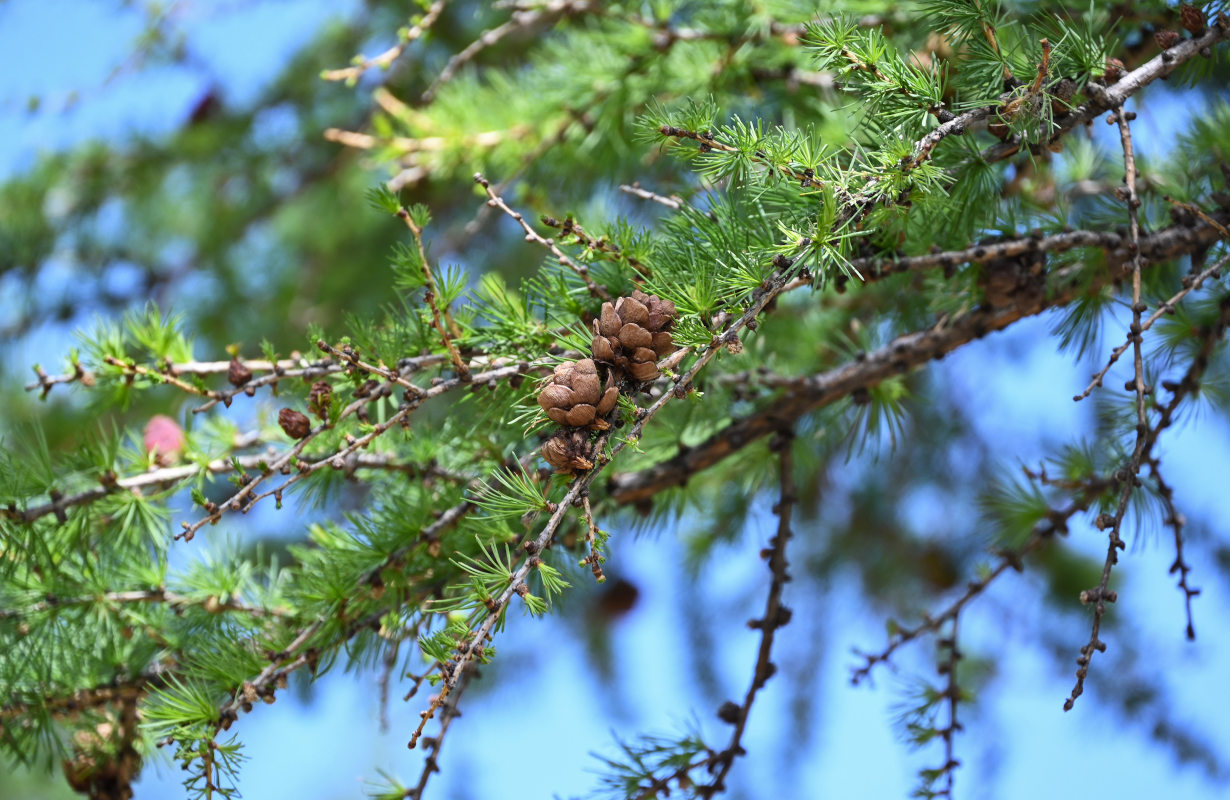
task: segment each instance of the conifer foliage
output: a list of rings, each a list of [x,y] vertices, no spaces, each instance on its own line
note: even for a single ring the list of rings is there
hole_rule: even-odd
[[[474,682],[498,674],[500,636],[608,580],[639,513],[688,541],[689,574],[736,538],[762,541],[763,604],[749,624],[759,638],[745,695],[698,714],[705,724],[676,737],[645,732],[602,761],[598,797],[717,797],[757,753],[742,744],[761,689],[800,678],[798,642],[822,636],[793,613],[841,570],[860,576],[872,607],[889,620],[886,638],[861,642],[852,682],[910,664],[905,652],[929,641],[935,661],[903,709],[903,735],[932,759],[918,774],[919,795],[954,797],[965,710],[977,706],[993,655],[963,641],[968,615],[1016,570],[1038,577],[1031,590],[1052,597],[1073,688],[1054,708],[1072,709],[1093,686],[1101,702],[1126,706],[1130,671],[1114,652],[1146,645],[1116,623],[1117,579],[1136,540],[1171,549],[1187,638],[1195,636],[1198,564],[1158,447],[1167,430],[1204,409],[1226,416],[1224,333],[1230,320],[1230,97],[1225,93],[1230,16],[1219,6],[944,0],[851,3],[509,2],[487,9],[437,0],[410,18],[391,49],[319,76],[374,102],[361,126],[342,118],[321,134],[385,170],[369,211],[401,234],[383,274],[394,302],[381,313],[279,334],[302,344],[291,352],[268,342],[205,353],[185,320],[150,305],[85,331],[60,370],[38,369],[28,391],[49,398],[72,392],[97,411],[98,424],[67,448],[52,447],[38,428],[7,432],[0,468],[0,748],[26,763],[61,765],[70,786],[93,798],[127,798],[144,761],[162,746],[183,766],[187,797],[235,796],[246,714],[268,714],[291,681],[350,666],[380,668],[423,712],[407,743],[425,753],[421,776],[376,787],[376,797],[424,798],[446,748],[465,746],[454,722]],[[1098,407],[1096,429],[1022,470],[1013,453],[975,442],[970,410],[933,378],[927,364],[1041,314],[1052,324],[1042,347],[1095,367],[1087,386],[1045,388]],[[253,511],[294,526],[303,502],[323,509],[279,558],[244,545],[179,555],[228,530],[241,542]],[[955,507],[950,538],[922,535],[898,508],[924,487]],[[1136,145],[1143,118],[1177,114],[1164,161],[1148,161]],[[748,527],[756,498],[769,498],[775,520],[769,531]],[[121,411],[147,398],[164,415],[131,421]],[[1076,536],[1105,548],[1096,565],[1077,555]],[[950,466],[956,451],[982,453],[968,473]],[[1202,746],[1172,734],[1175,750]]]

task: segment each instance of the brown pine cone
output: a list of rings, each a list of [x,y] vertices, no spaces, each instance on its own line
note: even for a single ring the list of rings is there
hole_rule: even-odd
[[[310,418],[300,412],[288,408],[284,408],[279,411],[278,422],[284,432],[293,439],[302,439],[309,435],[311,428]]]
[[[660,374],[655,363],[675,350],[670,331],[677,311],[673,303],[637,290],[629,297],[621,297],[613,304],[609,302],[603,304],[600,317],[593,322],[594,339],[591,344],[595,360],[619,368],[636,381],[645,382],[655,380]]]
[[[237,387],[242,386],[250,381],[253,375],[252,371],[236,357],[233,357],[229,365],[227,374],[228,380],[232,385]]]
[[[1182,35],[1176,31],[1167,29],[1154,32],[1154,39],[1158,46],[1163,50],[1167,50],[1179,44],[1182,40]]]
[[[1197,36],[1203,33],[1207,24],[1207,17],[1204,11],[1195,7],[1189,3],[1185,3],[1180,6],[1180,18],[1182,26],[1192,34]]]
[[[309,393],[309,411],[325,422],[328,418],[330,406],[332,405],[332,387],[330,383],[324,380],[313,383]]]
[[[1110,58],[1105,60],[1104,79],[1108,85],[1116,83],[1122,76],[1125,70],[1125,66],[1123,62],[1116,58]]]
[[[614,407],[618,397],[618,390],[609,377],[606,387],[602,388],[596,364],[591,358],[578,361],[561,363],[555,368],[554,375],[538,395],[538,402],[551,420],[559,424],[574,427],[586,427],[603,431],[610,425],[603,419]]]
[[[569,431],[561,431],[546,441],[541,450],[542,457],[559,473],[572,474],[578,471],[585,471],[593,468],[593,446],[586,434],[577,430]]]

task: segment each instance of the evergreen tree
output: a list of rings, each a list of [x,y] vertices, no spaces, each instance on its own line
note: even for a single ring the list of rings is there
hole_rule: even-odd
[[[210,96],[170,138],[118,154],[96,145],[44,164],[0,189],[2,267],[36,294],[37,274],[69,238],[87,266],[132,259],[144,269],[136,296],[111,298],[128,312],[87,327],[60,369],[37,368],[27,392],[50,403],[45,413],[14,397],[0,463],[0,748],[19,762],[61,765],[70,786],[94,798],[122,798],[159,745],[183,766],[188,797],[232,797],[242,757],[242,720],[298,679],[336,668],[379,667],[423,712],[407,743],[425,752],[421,776],[376,787],[375,796],[421,798],[431,778],[468,689],[495,664],[504,627],[567,609],[570,596],[587,591],[618,607],[634,590],[610,557],[618,540],[647,525],[686,538],[680,581],[702,601],[706,572],[728,544],[748,537],[765,544],[747,691],[677,737],[644,732],[603,762],[601,797],[717,796],[746,759],[743,735],[760,690],[801,650],[782,640],[825,633],[793,612],[842,574],[854,575],[888,624],[851,671],[856,684],[901,662],[903,648],[930,641],[939,680],[922,673],[901,718],[906,738],[936,758],[919,773],[919,795],[953,797],[963,719],[990,681],[996,655],[964,644],[964,616],[1012,571],[1024,571],[1057,612],[1036,642],[1073,670],[1067,711],[1095,684],[1102,701],[1156,722],[1150,734],[1217,773],[1214,748],[1170,721],[1136,653],[1145,646],[1114,613],[1126,545],[1163,531],[1191,639],[1196,568],[1227,572],[1225,532],[1200,542],[1198,565],[1158,444],[1177,423],[1215,425],[1226,413],[1230,172],[1230,103],[1225,53],[1230,20],[1219,4],[1102,6],[1031,1],[604,3],[575,0],[455,5],[436,0],[407,20],[389,50],[336,67],[391,21],[386,7],[308,48],[253,110],[225,110]],[[1096,427],[1031,465],[972,422],[982,412],[927,370],[929,363],[1039,315],[1052,325],[1036,348],[1094,366],[1088,386],[1045,388],[1097,407]],[[290,546],[258,542],[245,514],[267,506],[300,532]],[[137,228],[115,242],[97,232],[97,215],[118,197]],[[943,534],[923,529],[908,511],[924,491],[950,509]],[[1146,118],[1166,114],[1165,158],[1146,159],[1136,142]],[[274,106],[295,110],[288,152],[257,121]],[[12,336],[75,310],[69,298],[5,324]],[[249,231],[277,219],[277,248],[244,244]],[[67,184],[74,197],[69,214],[51,217],[45,197]],[[201,303],[185,302],[193,262],[208,268]],[[184,306],[132,303],[165,282]],[[241,545],[185,556],[227,530]],[[172,269],[170,242],[193,241],[193,258]],[[1096,564],[1078,553],[1077,537],[1105,547]],[[766,497],[776,521],[754,527]]]

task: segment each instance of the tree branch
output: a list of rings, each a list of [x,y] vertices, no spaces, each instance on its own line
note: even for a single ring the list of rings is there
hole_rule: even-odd
[[[0,619],[20,619],[61,608],[88,606],[97,604],[120,605],[163,603],[178,610],[195,606],[204,608],[211,613],[234,612],[258,618],[267,617],[287,617],[292,615],[285,608],[267,608],[249,605],[232,600],[221,600],[215,596],[197,600],[161,587],[157,589],[108,592],[100,595],[77,597],[58,597],[50,594],[43,601],[21,609],[0,609]]]
[[[950,269],[962,264],[983,263],[1035,253],[1058,253],[1080,248],[1102,248],[1114,262],[1126,261],[1129,256],[1130,239],[1112,231],[1076,230],[1045,236],[1032,234],[1015,238],[974,245],[968,248],[893,259],[876,256],[852,259],[851,266],[864,276],[865,282],[870,283],[901,273],[937,268]],[[1230,210],[1221,210],[1207,224],[1198,226],[1175,224],[1141,237],[1139,241],[1140,252],[1148,261],[1158,261],[1195,251],[1197,245],[1206,247],[1224,236],[1218,228],[1223,222],[1230,224]],[[1186,291],[1170,302],[1176,302],[1185,295]]]
[[[28,523],[48,514],[61,514],[69,508],[88,504],[119,491],[128,491],[136,495],[146,488],[162,489],[206,473],[213,475],[231,474],[239,469],[257,471],[280,456],[276,451],[269,451],[261,454],[228,457],[211,461],[202,467],[196,464],[159,468],[135,475],[121,478],[99,477],[100,486],[73,494],[62,496],[47,503],[22,509],[0,508],[0,517]],[[330,466],[352,472],[359,469],[400,472],[419,477],[435,476],[452,480],[469,480],[435,466],[426,466],[398,460],[391,454],[353,453],[337,463],[334,454],[304,454],[304,460],[313,463],[329,462]]]
[[[1014,305],[1002,308],[978,308],[939,321],[928,329],[901,335],[885,346],[828,371],[795,379],[785,389],[784,395],[753,414],[739,418],[698,445],[681,449],[674,457],[637,472],[616,474],[607,484],[611,499],[620,504],[642,503],[661,491],[685,484],[690,477],[723,460],[754,441],[854,392],[943,356],[976,339],[1052,308],[1063,306],[1081,295],[1109,284],[1118,274],[1101,274],[1085,280],[1086,267],[1078,263],[1050,273],[1047,280],[1050,290],[1048,298],[1014,296]],[[1190,229],[1174,227],[1157,235],[1167,234],[1164,248],[1160,237],[1157,243],[1168,260],[1182,251],[1193,252],[1216,240],[1215,230],[1206,226]]]
[[[1090,121],[1103,112],[1119,107],[1130,97],[1151,83],[1170,74],[1185,62],[1199,55],[1204,50],[1218,44],[1230,36],[1230,19],[1223,14],[1202,34],[1166,50],[1131,72],[1124,75],[1109,88],[1092,81],[1084,87],[1091,99],[1055,121],[1055,127],[1048,140],[1048,144],[1053,143],[1072,130]],[[1022,142],[1018,138],[992,146],[982,151],[981,157],[990,164],[1010,157],[1021,150]]]
[[[131,678],[117,678],[106,684],[75,690],[66,695],[56,695],[50,692],[43,692],[38,703],[19,701],[10,696],[10,703],[0,708],[0,720],[17,719],[37,711],[46,711],[57,719],[74,716],[88,709],[101,707],[116,702],[126,702],[143,697],[150,690],[164,687],[171,669],[159,663],[152,666],[149,670]]]

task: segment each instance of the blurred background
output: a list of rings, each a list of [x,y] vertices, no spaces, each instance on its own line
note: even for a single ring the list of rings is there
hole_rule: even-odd
[[[394,297],[387,253],[405,234],[362,200],[365,189],[398,173],[381,155],[325,140],[325,129],[364,130],[372,118],[374,86],[424,88],[453,54],[502,17],[479,3],[452,3],[432,34],[390,72],[365,76],[356,86],[321,80],[320,73],[391,46],[410,3],[333,0],[230,0],[166,2],[6,0],[0,11],[0,437],[38,421],[54,447],[72,447],[74,435],[96,415],[87,392],[25,393],[35,363],[57,373],[79,330],[153,301],[184,318],[201,358],[223,358],[228,344],[253,352],[265,338],[283,353],[305,346],[309,323],[337,332],[346,314],[371,315]],[[877,650],[897,609],[940,608],[985,559],[972,483],[988,470],[1035,464],[1056,446],[1095,429],[1093,405],[1071,403],[1108,346],[1086,361],[1055,353],[1046,316],[967,346],[916,377],[916,397],[960,397],[964,415],[954,419],[941,404],[916,403],[902,443],[857,451],[820,491],[821,499],[796,525],[795,578],[784,598],[796,613],[774,656],[781,670],[755,706],[729,796],[906,797],[920,768],[941,763],[939,747],[910,749],[901,738],[900,708],[934,672],[934,652],[926,641],[910,646],[869,685],[850,686],[853,649]],[[1221,798],[1230,779],[1229,595],[1224,476],[1230,473],[1230,428],[1217,413],[1187,420],[1162,438],[1162,456],[1190,525],[1197,641],[1185,641],[1182,597],[1167,571],[1173,556],[1163,531],[1134,536],[1116,576],[1120,600],[1111,613],[1110,651],[1096,662],[1087,693],[1071,714],[1062,712],[1089,617],[1073,598],[1102,564],[1105,538],[1078,525],[1048,568],[1005,577],[962,618],[964,648],[976,669],[979,704],[963,710],[958,797],[1087,796]],[[756,634],[742,625],[761,606],[769,575],[756,555],[775,529],[771,497],[750,496],[745,527],[726,531],[710,517],[686,512],[677,520],[614,516],[606,585],[578,585],[557,616],[511,619],[496,661],[465,697],[428,798],[576,796],[594,788],[598,755],[614,755],[618,739],[701,729],[720,742],[727,732],[714,713],[720,702],[743,694],[750,679]],[[405,747],[423,698],[404,703],[396,686],[382,704],[378,673],[336,669],[274,706],[244,716],[237,727],[249,757],[239,785],[245,797],[356,798],[384,771],[413,783],[422,757]],[[480,206],[463,163],[453,175],[415,182],[407,192],[439,218],[432,254],[475,275],[494,267],[511,280],[541,261],[507,219],[480,219],[480,247],[470,237]],[[654,161],[635,173],[542,181],[548,204],[651,221],[661,212],[620,195],[617,184],[653,176],[663,194],[688,179],[675,167]],[[307,512],[265,509],[213,530],[178,558],[201,558],[210,549],[300,538]],[[1144,155],[1165,153],[1167,104],[1208,104],[1215,96],[1157,90],[1136,134]],[[60,776],[0,764],[0,798],[69,798]],[[138,783],[138,799],[180,796],[177,770],[154,758]],[[137,423],[176,399],[146,392],[122,416]],[[477,62],[500,64],[520,46],[514,39]],[[898,569],[902,559],[928,567],[907,576]],[[241,420],[255,411],[238,403],[226,412]]]

